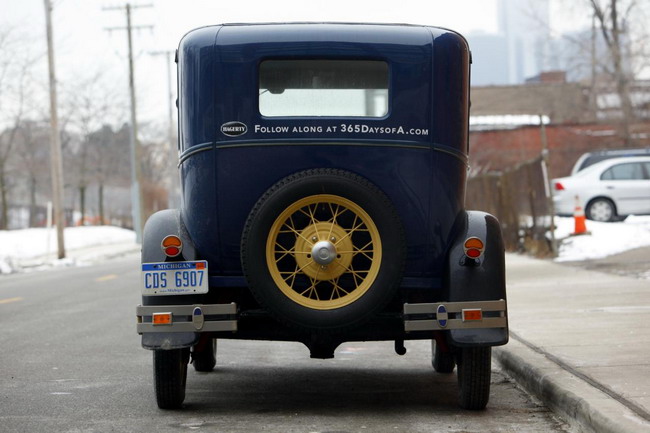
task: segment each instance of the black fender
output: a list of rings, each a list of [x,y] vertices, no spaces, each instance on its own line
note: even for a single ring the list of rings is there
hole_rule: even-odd
[[[487,213],[478,211],[463,211],[458,216],[454,225],[454,239],[448,253],[443,284],[443,297],[450,302],[506,300],[505,251],[501,230],[498,220],[493,216]],[[504,328],[468,329],[450,330],[448,336],[449,343],[453,346],[490,346],[503,345],[508,342],[508,327]],[[477,237],[484,242],[484,250],[482,255],[478,260],[467,259],[464,252],[464,242],[471,237]]]
[[[176,235],[180,237],[183,243],[183,248],[178,260],[196,260],[196,252],[193,244],[182,221],[180,210],[176,209],[167,209],[155,213],[148,218],[143,230],[141,258],[142,263],[164,262],[167,258],[162,249],[162,240],[169,235]],[[149,350],[162,349],[177,349],[191,347],[199,342],[199,333],[142,333],[142,347]],[[148,305],[150,296],[143,296],[143,305]]]

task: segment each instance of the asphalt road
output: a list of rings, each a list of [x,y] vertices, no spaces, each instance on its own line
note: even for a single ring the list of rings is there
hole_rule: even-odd
[[[138,256],[134,256],[98,265],[0,277],[0,432],[177,432],[182,431],[231,432],[494,432],[563,432],[568,428],[544,407],[536,403],[498,370],[493,371],[492,395],[487,411],[469,412],[457,408],[456,376],[435,374],[430,366],[430,345],[425,342],[407,342],[408,354],[401,357],[394,354],[392,342],[344,344],[338,348],[335,360],[311,360],[305,347],[297,343],[235,341],[219,340],[218,365],[213,373],[189,372],[185,408],[180,411],[162,411],[157,408],[153,394],[151,353],[140,348],[139,337],[135,332],[135,305],[140,302]]]

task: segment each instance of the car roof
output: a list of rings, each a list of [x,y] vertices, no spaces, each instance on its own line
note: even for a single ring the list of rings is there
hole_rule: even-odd
[[[291,43],[322,42],[339,42],[352,41],[364,43],[389,43],[393,44],[418,46],[422,45],[423,38],[430,39],[444,34],[453,33],[463,39],[462,35],[449,29],[440,27],[420,25],[403,24],[338,22],[285,22],[283,23],[228,23],[205,26],[189,31],[183,38],[188,36],[197,31],[211,30],[218,35],[216,39],[217,45],[250,44],[273,42]]]
[[[582,154],[578,159],[571,170],[571,174],[574,175],[580,171],[602,161],[609,159],[621,157],[629,157],[650,155],[650,147],[648,148],[613,149],[607,149],[590,152]]]
[[[578,175],[585,171],[589,171],[589,172],[607,168],[616,165],[623,163],[648,162],[650,162],[650,156],[636,156],[634,157],[621,157],[611,158],[598,162],[575,174]]]

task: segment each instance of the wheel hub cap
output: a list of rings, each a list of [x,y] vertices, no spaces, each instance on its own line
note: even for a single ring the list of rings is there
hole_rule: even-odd
[[[315,262],[321,265],[329,265],[336,257],[336,247],[329,241],[319,241],[313,246],[312,251],[312,257]]]
[[[320,281],[334,279],[342,275],[351,264],[353,255],[353,244],[345,229],[335,224],[327,222],[318,222],[305,228],[297,238],[293,249],[297,265],[301,271],[310,277]]]

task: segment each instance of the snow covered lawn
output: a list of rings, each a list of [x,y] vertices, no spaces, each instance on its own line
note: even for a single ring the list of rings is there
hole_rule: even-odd
[[[20,230],[0,231],[0,273],[10,273],[21,269],[23,263],[30,263],[30,267],[40,262],[44,264],[52,262],[57,250],[57,244],[56,233],[54,229],[50,230],[42,228]],[[66,253],[86,249],[93,247],[96,255],[99,250],[104,249],[106,253],[110,253],[114,245],[135,244],[135,233],[130,230],[112,226],[84,226],[66,228],[64,234]],[[61,265],[70,265],[76,263],[63,261]]]
[[[575,261],[602,258],[636,248],[650,246],[650,216],[630,216],[624,222],[606,223],[586,220],[587,234],[576,236],[569,236],[574,230],[574,219],[557,217],[555,221],[557,226],[556,237],[559,241],[559,256],[555,261]]]

